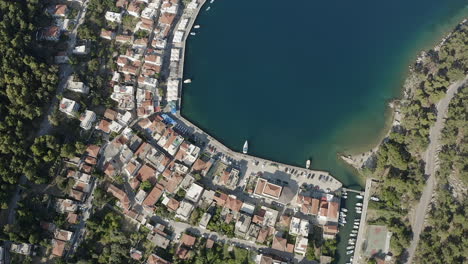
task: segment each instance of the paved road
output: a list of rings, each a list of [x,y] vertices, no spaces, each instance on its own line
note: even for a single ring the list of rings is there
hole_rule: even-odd
[[[80,222],[77,226],[73,235],[73,237],[71,241],[70,242],[70,249],[66,254],[66,258],[73,255],[75,251],[78,247],[83,237],[85,230],[84,226],[85,228],[86,223],[90,216],[92,211],[92,206],[93,208],[92,202],[94,198],[94,190],[98,183],[96,178],[91,184],[91,188],[89,194],[90,194],[85,202],[81,207],[82,216],[81,217]]]
[[[362,214],[360,215],[361,219],[359,223],[359,229],[356,241],[356,246],[354,250],[354,252],[353,263],[357,264],[361,258],[362,248],[365,239],[366,229],[367,208],[369,205],[370,192],[372,185],[372,178],[367,178],[366,183],[363,202],[362,210]],[[344,254],[346,252],[341,252],[342,256],[347,258],[348,256]],[[350,222],[349,225],[351,224]]]
[[[411,224],[414,235],[408,250],[408,257],[406,263],[411,263],[414,256],[415,251],[418,244],[421,232],[424,226],[424,223],[426,212],[431,200],[435,185],[435,179],[434,175],[438,167],[438,152],[440,149],[440,144],[439,140],[444,124],[445,118],[447,114],[449,104],[451,100],[458,91],[460,87],[466,83],[468,79],[468,75],[465,79],[454,83],[448,89],[446,95],[437,105],[437,118],[435,123],[431,128],[429,137],[430,143],[424,155],[425,167],[425,173],[428,177],[426,185],[421,196],[420,202],[416,208],[415,215]]]
[[[8,213],[7,224],[13,224],[15,221],[15,212],[18,202],[20,198],[20,191],[22,187],[19,185],[24,185],[27,181],[26,175],[22,175],[19,180],[19,183],[11,200],[8,207]],[[67,54],[70,55],[72,52],[76,42],[76,35],[78,27],[83,23],[86,12],[88,1],[83,3],[83,9],[79,12],[78,16],[78,21],[74,28],[70,34],[69,45],[67,50]],[[40,126],[40,128],[36,135],[37,136],[45,135],[50,131],[52,127],[48,119],[48,115],[52,113],[57,103],[57,98],[54,96],[47,112]],[[69,75],[72,73],[72,69],[70,65],[66,64],[61,69],[59,77],[60,81],[57,89],[55,94],[61,94],[64,88]],[[10,263],[9,255],[6,249],[5,256],[5,263]],[[12,241],[5,241],[5,248],[9,249]]]

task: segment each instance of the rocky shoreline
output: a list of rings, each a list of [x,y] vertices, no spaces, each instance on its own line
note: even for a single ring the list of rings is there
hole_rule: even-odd
[[[389,106],[392,110],[392,115],[391,126],[381,141],[374,147],[370,150],[362,153],[354,154],[343,154],[339,156],[343,161],[350,165],[359,171],[360,170],[366,168],[372,168],[375,164],[376,158],[376,154],[380,147],[388,138],[391,132],[396,131],[400,128],[400,124],[404,117],[400,110],[401,103],[410,100],[411,95],[414,93],[418,79],[414,71],[413,65],[410,65],[408,75],[403,86],[403,96],[399,99],[392,100],[389,104]],[[428,58],[427,51],[422,51],[415,61],[415,64],[424,64]],[[450,32],[432,49],[437,52],[443,44],[449,39],[453,32]],[[467,19],[465,19],[457,25],[466,24]]]

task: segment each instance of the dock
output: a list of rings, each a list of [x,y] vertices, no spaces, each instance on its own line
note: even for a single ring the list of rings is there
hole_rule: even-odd
[[[361,195],[365,196],[363,195],[365,195],[365,191],[360,191],[352,189],[344,188],[343,186],[342,191],[345,192],[351,192]]]

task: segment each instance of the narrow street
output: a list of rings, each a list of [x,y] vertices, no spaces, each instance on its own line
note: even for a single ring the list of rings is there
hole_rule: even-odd
[[[428,178],[419,202],[415,210],[415,216],[411,224],[413,232],[413,238],[408,249],[408,257],[406,263],[411,264],[420,238],[420,235],[423,229],[427,211],[427,209],[431,201],[435,186],[436,180],[434,175],[438,168],[438,154],[441,145],[439,141],[447,113],[450,101],[459,90],[468,80],[468,75],[464,79],[456,82],[449,86],[446,95],[437,105],[437,118],[435,123],[431,128],[429,137],[430,143],[424,155],[425,167],[425,174]]]

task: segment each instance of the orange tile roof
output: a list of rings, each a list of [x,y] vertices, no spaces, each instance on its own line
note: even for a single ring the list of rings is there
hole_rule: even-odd
[[[152,190],[147,196],[143,202],[143,205],[151,207],[152,206],[159,200],[162,195],[164,188],[162,185],[158,184],[156,184]]]
[[[52,246],[53,244],[52,254],[59,257],[63,256],[66,243],[66,242],[60,240],[52,239]]]
[[[155,174],[156,176],[156,170],[146,164],[139,169],[139,170],[136,177],[142,182],[148,180],[154,184],[156,180]]]
[[[74,213],[68,213],[67,218],[68,223],[73,224],[77,223],[78,219],[78,215]]]
[[[170,262],[165,260],[158,256],[154,254],[153,254],[149,256],[147,260],[147,264],[170,264]]]
[[[286,239],[280,237],[274,236],[272,245],[271,247],[276,250],[283,251],[291,253],[293,253],[294,249],[294,245],[290,244],[288,244]]]
[[[266,183],[266,184],[263,190],[263,193],[276,198],[279,198],[281,194],[282,188],[283,187],[270,183]]]
[[[103,119],[99,122],[98,129],[104,131],[102,132],[109,133],[110,131],[110,124],[112,124],[108,121]]]
[[[187,246],[187,247],[191,247],[195,245],[196,239],[196,238],[187,234],[183,234],[181,240],[181,244]]]
[[[330,219],[336,219],[338,217],[339,205],[337,202],[329,202],[328,205],[328,210],[327,217]]]
[[[260,195],[264,194],[263,193],[264,188],[267,182],[266,181],[266,180],[259,178],[257,182],[255,190],[255,194]]]
[[[167,205],[167,208],[173,211],[176,211],[178,208],[180,204],[180,202],[172,198],[171,197]]]
[[[98,156],[100,149],[100,147],[96,145],[88,145],[87,149],[86,150],[86,151],[88,155],[96,158]]]
[[[110,109],[106,109],[104,115],[104,117],[110,120],[116,120],[118,115],[118,113],[114,110]]]
[[[224,206],[225,207],[235,212],[238,212],[242,206],[243,204],[243,202],[232,197],[228,196],[228,197]]]

